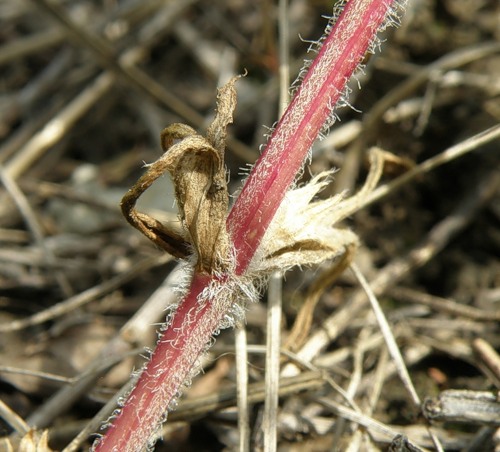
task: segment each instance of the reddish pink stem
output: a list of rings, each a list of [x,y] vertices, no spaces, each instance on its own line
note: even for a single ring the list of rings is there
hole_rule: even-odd
[[[196,274],[193,278],[189,292],[178,307],[168,328],[161,337],[151,358],[126,403],[95,450],[102,451],[139,451],[144,447],[168,411],[169,404],[178,397],[178,392],[187,378],[196,361],[206,346],[230,306],[231,300],[227,300],[227,306],[220,306],[220,309],[214,309],[214,305],[208,302],[203,305],[198,304],[198,297],[211,280],[208,276]]]
[[[376,1],[363,0],[359,1],[351,0],[346,4],[342,13],[314,61],[294,98],[288,107],[270,139],[264,152],[255,165],[229,215],[228,226],[238,253],[237,257],[238,263],[237,274],[244,273],[285,194],[293,182],[318,134],[344,90],[347,82],[359,64],[376,32],[384,19],[393,0]]]
[[[244,274],[285,194],[300,170],[311,146],[345,88],[346,83],[359,64],[394,0],[350,0],[328,36],[297,93],[271,137],[264,152],[255,165],[242,191],[228,217],[227,223],[236,251],[236,275]],[[137,385],[104,437],[96,446],[96,451],[137,451],[142,449],[159,426],[173,400],[177,398],[182,386],[189,378],[195,363],[220,325],[223,318],[231,307],[232,297],[224,297],[201,302],[199,297],[209,284],[217,283],[222,287],[225,278],[195,274],[188,293],[181,302],[170,325],[161,338]]]

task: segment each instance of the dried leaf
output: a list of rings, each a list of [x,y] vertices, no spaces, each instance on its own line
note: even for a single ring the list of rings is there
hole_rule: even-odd
[[[358,241],[357,235],[347,229],[337,229],[332,221],[336,212],[342,209],[342,204],[346,202],[342,194],[323,200],[313,201],[314,197],[327,185],[332,173],[324,172],[315,177],[307,184],[299,188],[289,191],[265,234],[255,258],[249,271],[259,274],[268,274],[273,271],[289,269],[293,266],[312,265],[337,257],[345,253],[347,247],[357,247]]]
[[[186,237],[174,230],[167,227],[157,220],[143,213],[139,212],[135,209],[135,205],[138,199],[152,184],[156,179],[163,175],[166,169],[162,167],[162,158],[148,166],[148,170],[127,192],[124,196],[120,204],[122,212],[127,221],[158,246],[177,258],[184,258],[190,255],[190,244]]]
[[[31,430],[21,439],[18,450],[20,452],[50,452],[53,450],[48,447],[48,430],[41,431]]]
[[[385,161],[400,162],[398,158],[378,148],[372,148],[369,153],[370,163],[370,171],[363,186],[354,196],[346,198],[344,192],[323,200],[314,200],[315,196],[328,184],[333,175],[334,171],[320,173],[305,185],[287,192],[281,205],[266,232],[250,267],[250,271],[257,276],[264,275],[276,270],[285,270],[293,266],[312,265],[337,257],[348,252],[352,254],[359,244],[358,236],[350,230],[338,228],[336,224],[358,210],[362,206],[367,195],[373,191],[381,177]]]
[[[226,269],[229,261],[230,251],[230,242],[226,227],[226,221],[229,200],[224,162],[224,156],[228,124],[232,123],[236,100],[235,84],[239,76],[233,78],[223,87],[218,90],[216,116],[207,131],[207,138],[203,137],[190,127],[182,124],[174,124],[164,129],[161,135],[162,146],[165,152],[157,161],[148,166],[148,170],[123,198],[121,206],[124,215],[131,224],[168,252],[177,257],[188,257],[193,250],[196,255],[195,269],[199,272],[210,273]],[[145,190],[166,171],[171,174],[175,188],[175,193],[185,234],[180,235],[149,216],[135,210],[135,203]]]
[[[215,117],[212,123],[207,130],[207,138],[215,149],[219,152],[223,161],[224,156],[227,134],[226,130],[228,125],[233,122],[233,114],[236,107],[237,98],[236,94],[235,83],[242,76],[235,76],[222,87],[218,89],[217,100],[217,109]]]
[[[229,246],[228,236],[225,225],[228,207],[228,196],[224,164],[220,154],[206,139],[197,134],[184,137],[180,142],[171,146],[161,159],[172,176],[181,219],[185,229],[189,232],[190,240],[197,254],[196,270],[209,273],[216,267],[220,267],[228,254]],[[163,136],[169,137],[178,132],[178,125],[174,124],[163,131]]]

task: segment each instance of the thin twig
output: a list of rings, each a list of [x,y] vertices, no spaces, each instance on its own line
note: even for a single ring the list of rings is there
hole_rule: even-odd
[[[468,191],[466,197],[450,216],[434,226],[423,240],[418,244],[404,257],[396,258],[379,271],[370,284],[374,293],[378,295],[382,294],[385,290],[398,282],[411,271],[424,265],[437,255],[444,247],[474,219],[478,211],[491,197],[495,191],[498,184],[498,176],[494,170],[491,174],[483,180],[473,189]],[[357,291],[345,305],[336,313],[326,319],[319,330],[311,336],[306,344],[297,353],[301,358],[310,360],[317,356],[320,351],[341,334],[350,324],[353,317],[365,306],[366,300],[364,291]],[[285,375],[294,374],[297,370],[292,367],[287,366]]]
[[[272,452],[276,451],[277,445],[277,425],[279,382],[280,352],[281,320],[282,298],[282,289],[281,276],[279,273],[271,278],[268,290],[268,311],[267,324],[266,347],[266,372],[265,377],[266,391],[265,405],[263,423],[264,439],[264,450],[267,452]]]
[[[22,319],[0,324],[0,332],[16,331],[40,324],[64,315],[73,310],[97,299],[120,287],[140,274],[159,265],[163,265],[172,259],[169,255],[163,255],[159,257],[148,258],[136,264],[129,270],[112,278],[105,282],[84,291],[29,317]]]
[[[352,262],[351,267],[352,271],[364,290],[370,302],[372,309],[375,314],[379,327],[383,335],[389,352],[397,369],[398,374],[411,397],[413,403],[416,407],[420,407],[421,401],[412,382],[400,351],[384,313],[383,312],[373,291],[356,264]]]
[[[248,371],[247,364],[248,360],[247,343],[246,330],[245,325],[240,325],[235,328],[236,371],[237,390],[238,425],[239,439],[239,452],[248,452],[250,449],[250,435],[249,412],[248,395],[247,391],[248,383]]]
[[[23,418],[10,408],[4,401],[0,399],[0,418],[11,427],[18,435],[23,436],[27,433],[30,429],[29,425],[25,422]]]
[[[500,312],[496,311],[487,311],[457,302],[451,299],[447,299],[411,289],[402,287],[395,287],[388,290],[388,295],[405,302],[418,303],[427,306],[437,311],[478,321],[500,321]]]
[[[363,345],[364,340],[368,337],[369,332],[368,328],[363,328],[360,332],[356,346],[354,347],[353,356],[353,370],[349,379],[349,384],[346,393],[350,400],[353,400],[357,392],[363,373],[363,360],[365,352],[365,348]],[[346,420],[342,418],[336,423],[334,433],[334,443],[338,444],[345,429]],[[357,429],[357,424],[353,429],[353,434],[347,451],[355,450],[361,438]]]
[[[111,73],[104,73],[87,86],[80,94],[49,121],[45,125],[42,130],[36,133],[17,153],[5,166],[5,170],[11,178],[16,179],[38,160],[41,156],[64,137],[68,129],[74,126],[79,119],[112,87],[115,79]]]
[[[323,406],[332,411],[339,416],[362,425],[370,431],[373,431],[386,437],[387,440],[390,440],[398,435],[398,432],[382,423],[370,417],[355,411],[338,403],[331,399],[319,398],[316,400],[323,405]]]
[[[363,207],[367,206],[377,201],[386,196],[410,181],[433,170],[462,156],[469,152],[477,150],[486,144],[496,140],[500,138],[500,125],[495,125],[453,146],[416,166],[390,182],[380,186],[371,193],[367,195],[363,203]]]
[[[174,288],[178,283],[181,272],[178,268],[171,272],[165,281],[150,297],[145,303],[108,343],[100,352],[98,356],[91,362],[83,373],[84,377],[78,379],[78,392],[76,392],[73,385],[69,385],[62,388],[57,392],[43,405],[29,417],[29,424],[41,427],[48,426],[57,415],[72,405],[86,391],[93,386],[101,374],[95,370],[101,371],[103,362],[109,362],[109,356],[124,355],[129,352],[142,342],[146,331],[151,332],[151,326],[157,323],[164,315],[165,306],[173,304],[177,298]],[[103,418],[99,418],[98,422],[103,422],[110,413]]]
[[[56,261],[56,257],[52,251],[46,245],[42,228],[28,200],[13,178],[12,179],[0,164],[0,179],[7,191],[15,202],[35,240],[36,244],[40,247],[48,264],[54,266],[55,278],[63,294],[67,297],[71,296],[74,292],[68,279],[63,271],[55,266]]]
[[[50,29],[36,33],[24,38],[17,38],[14,42],[0,46],[0,65],[5,65],[15,59],[19,59],[35,53],[41,52],[48,47],[52,47],[60,43],[63,39],[65,34],[61,30],[55,29]]]
[[[358,138],[351,146],[346,154],[346,158],[344,162],[343,168],[346,174],[341,173],[337,179],[335,185],[336,190],[339,191],[352,188],[348,182],[350,180],[355,180],[350,175],[357,173],[362,152],[366,149],[366,145],[371,143],[377,131],[384,114],[389,108],[412,93],[428,80],[436,70],[444,71],[462,66],[500,51],[500,44],[496,42],[488,42],[472,46],[468,48],[458,50],[447,54],[433,63],[422,69],[393,89],[378,101],[363,118],[362,133]]]
[[[186,119],[198,129],[205,128],[205,119],[195,110],[168,91],[158,82],[136,66],[139,54],[144,54],[142,45],[129,50],[121,57],[117,59],[113,49],[105,40],[94,34],[90,33],[72,20],[61,6],[45,0],[33,0],[37,5],[63,26],[70,38],[91,51],[101,64],[142,92],[163,104],[181,117]],[[254,161],[254,153],[244,144],[232,138],[229,145],[236,154],[248,161]],[[137,55],[133,58],[129,58],[133,55]]]
[[[497,351],[493,348],[491,344],[481,338],[476,338],[472,344],[474,352],[476,353],[481,362],[487,370],[487,373],[498,388],[500,388],[500,356]]]
[[[277,428],[280,361],[282,294],[282,274],[277,272],[270,277],[268,292],[268,313],[266,343],[266,370],[265,379],[267,388],[264,409],[263,425],[264,434],[263,443],[265,452],[276,452],[278,443]],[[279,116],[282,116],[289,101],[289,95],[288,91],[289,81],[289,33],[288,0],[280,0],[278,10],[280,71],[279,75],[280,81]]]

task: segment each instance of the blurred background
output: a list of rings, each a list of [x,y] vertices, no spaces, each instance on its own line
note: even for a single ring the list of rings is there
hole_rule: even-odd
[[[248,73],[237,84],[238,104],[226,155],[231,191],[237,192],[242,176],[259,156],[267,132],[279,119],[279,25],[277,1],[121,0],[92,1],[0,0],[0,399],[24,420],[45,418],[36,425],[49,429],[50,447],[59,451],[88,424],[89,420],[143,362],[137,351],[154,346],[156,325],[165,317],[163,305],[128,344],[121,363],[89,389],[58,411],[42,412],[49,398],[80,376],[177,265],[126,223],[119,210],[120,198],[144,171],[143,166],[161,156],[160,131],[170,123],[183,122],[203,132],[213,117],[217,88],[235,74]],[[389,285],[382,300],[421,397],[432,396],[447,388],[493,390],[500,377],[490,373],[474,351],[473,342],[479,336],[495,348],[500,346],[498,331],[500,292],[500,198],[498,190],[499,146],[498,140],[405,185],[348,220],[347,225],[360,236],[359,264],[370,280],[395,259],[406,259],[419,243],[429,239],[435,254],[423,267],[410,260],[409,271]],[[329,134],[313,147],[312,159],[300,181],[328,168],[341,169],[325,196],[346,188],[355,193],[367,174],[366,150],[375,144],[415,165],[500,122],[500,7],[497,1],[443,0],[410,0],[402,25],[382,33],[379,52],[366,58],[365,69],[353,82],[348,107],[339,108]],[[316,382],[280,399],[279,446],[289,450],[345,450],[357,429],[348,423],[340,427],[337,414],[321,405],[315,398],[338,396],[319,376]],[[367,307],[356,312],[341,334],[323,348],[317,366],[328,371],[339,385],[348,388],[355,370],[361,381],[354,396],[361,406],[370,394],[370,383],[386,351]],[[235,396],[220,411],[213,408],[187,415],[180,407],[166,427],[156,450],[235,450],[237,443]],[[325,1],[289,0],[287,21],[290,83],[297,78],[304,60],[313,58],[309,42],[319,40],[335,5]],[[433,447],[398,378],[388,370],[372,416]],[[204,371],[187,394],[190,399],[234,389],[234,334],[225,330],[208,356]],[[289,271],[284,280],[283,338],[290,330],[312,284],[324,268]],[[140,208],[166,223],[178,224],[172,188],[167,174],[141,198]],[[345,304],[357,286],[348,273],[336,285],[324,289],[313,315],[313,331]],[[472,423],[462,427],[439,425],[446,450],[466,450],[484,426]],[[250,344],[265,344],[265,301],[248,309],[247,326]],[[262,397],[256,397],[251,414],[252,442],[258,449]],[[263,382],[263,354],[259,352],[250,355],[250,383]],[[437,223],[455,219],[460,211],[465,222],[457,230],[445,228],[439,240],[428,234]],[[385,450],[390,439],[371,435],[367,442],[357,450]],[[494,448],[491,428],[478,451]],[[18,429],[0,419],[0,432],[5,436]],[[396,177],[401,169],[389,167],[384,181]],[[356,343],[364,350],[355,365]],[[450,301],[447,309],[436,301]]]

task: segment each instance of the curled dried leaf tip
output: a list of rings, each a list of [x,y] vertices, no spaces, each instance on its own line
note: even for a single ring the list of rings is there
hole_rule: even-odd
[[[122,211],[127,221],[159,246],[176,257],[187,258],[194,252],[196,260],[195,267],[196,271],[210,274],[216,271],[223,271],[229,263],[230,243],[226,225],[226,219],[228,211],[228,195],[224,157],[228,124],[232,123],[236,100],[235,83],[240,76],[232,78],[227,84],[218,90],[216,114],[212,124],[208,127],[206,137],[202,136],[189,126],[182,124],[172,124],[163,130],[161,136],[162,147],[165,152],[158,160],[148,166],[148,170],[124,196],[121,205]],[[182,227],[182,232],[177,232],[135,209],[136,201],[151,184],[168,170],[173,180]]]

